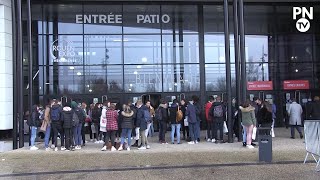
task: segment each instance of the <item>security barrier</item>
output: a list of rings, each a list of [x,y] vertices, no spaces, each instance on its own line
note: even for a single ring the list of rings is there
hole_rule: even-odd
[[[304,130],[305,136],[306,152],[307,152],[304,162],[305,164],[310,153],[311,155],[317,164],[316,167],[316,171],[320,171],[320,120],[308,120],[304,122]],[[318,160],[316,159],[319,158]]]

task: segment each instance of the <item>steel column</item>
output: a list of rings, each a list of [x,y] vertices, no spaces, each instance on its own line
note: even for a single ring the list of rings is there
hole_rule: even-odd
[[[244,20],[244,9],[243,0],[239,0],[239,23],[240,41],[240,47],[241,65],[241,87],[242,85],[241,92],[241,102],[243,102],[247,99],[246,95],[247,87],[246,70],[246,66],[245,47],[245,39]]]

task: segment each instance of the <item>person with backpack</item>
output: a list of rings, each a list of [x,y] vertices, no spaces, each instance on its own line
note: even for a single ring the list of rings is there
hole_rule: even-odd
[[[125,104],[124,109],[121,113],[122,117],[121,127],[122,129],[121,139],[121,143],[119,148],[118,151],[122,151],[124,148],[124,144],[126,136],[128,138],[128,142],[127,151],[130,151],[131,143],[131,137],[133,125],[134,121],[133,123],[134,112],[135,111],[131,110],[130,106],[126,105]]]
[[[211,108],[214,101],[214,98],[211,96],[210,96],[208,101],[205,106],[205,111],[207,123],[207,141],[210,142],[214,143],[216,138],[216,134],[214,133],[214,129],[213,116],[212,118],[211,113],[209,113]]]
[[[60,134],[61,146],[61,150],[65,150],[64,143],[64,135],[62,123],[60,120],[61,120],[61,106],[59,104],[58,100],[55,100],[53,103],[52,108],[51,106],[51,111],[50,115],[51,123],[54,135],[54,139],[55,151],[58,151],[57,142],[58,133]]]
[[[81,150],[81,145],[82,135],[81,131],[82,129],[82,125],[84,121],[85,117],[83,111],[78,105],[75,101],[72,101],[71,103],[71,107],[74,113],[73,114],[73,119],[72,117],[73,123],[73,129],[75,145],[75,149],[77,150]]]
[[[220,137],[218,142],[216,138],[216,143],[224,143],[223,136],[223,127],[226,115],[226,109],[224,104],[221,100],[221,98],[222,97],[218,96],[216,97],[216,101],[213,103],[211,108],[209,112],[210,114],[213,118],[215,123],[215,127],[214,134],[217,134],[218,129],[219,131]]]
[[[74,150],[73,130],[73,121],[74,111],[71,109],[70,104],[71,103],[67,103],[63,108],[61,115],[61,120],[63,123],[63,127],[65,135],[65,145],[66,151]]]
[[[28,119],[27,124],[29,125],[30,129],[29,133],[30,135],[30,150],[38,150],[39,148],[35,146],[35,141],[37,134],[37,130],[41,125],[41,123],[39,119],[39,113],[38,111],[39,109],[37,105],[33,105],[31,114],[30,115]]]
[[[145,132],[147,128],[147,123],[149,119],[150,121],[151,116],[148,108],[144,105],[143,104],[141,100],[138,100],[137,103],[137,121],[136,126],[139,127],[140,134],[141,138],[141,147],[137,148],[140,150],[142,150],[149,149],[150,147],[148,144],[148,140],[146,136]]]
[[[174,99],[172,104],[170,108],[169,109],[169,119],[171,123],[171,144],[174,144],[174,135],[176,131],[177,137],[177,144],[180,144],[180,130],[181,126],[180,121],[178,123],[177,118],[177,112],[179,108],[178,100]]]
[[[107,122],[106,131],[107,129],[106,135],[105,144],[101,151],[105,151],[107,150],[107,146],[109,142],[110,139],[111,141],[111,151],[115,151],[117,150],[114,145],[115,145],[115,136],[118,129],[118,112],[114,109],[116,108],[115,105],[111,104],[110,106],[111,107],[107,109],[106,114]]]
[[[155,113],[155,118],[159,123],[159,140],[160,144],[167,144],[166,140],[165,139],[165,135],[167,127],[168,113],[168,106],[166,102],[167,101],[162,100],[161,103],[157,109]]]

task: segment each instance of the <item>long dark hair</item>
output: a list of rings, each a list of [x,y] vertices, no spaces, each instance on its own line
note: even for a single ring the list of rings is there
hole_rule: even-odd
[[[243,108],[246,108],[250,106],[251,105],[251,101],[250,100],[246,100],[242,105]]]

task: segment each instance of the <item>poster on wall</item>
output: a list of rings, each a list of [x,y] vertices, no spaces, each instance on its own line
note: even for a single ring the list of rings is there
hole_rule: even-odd
[[[308,89],[310,88],[309,81],[307,80],[285,80],[283,83],[283,89],[286,90],[299,90]]]
[[[251,91],[260,90],[273,90],[273,82],[271,81],[253,81],[251,82],[247,82],[247,90],[253,90]]]

